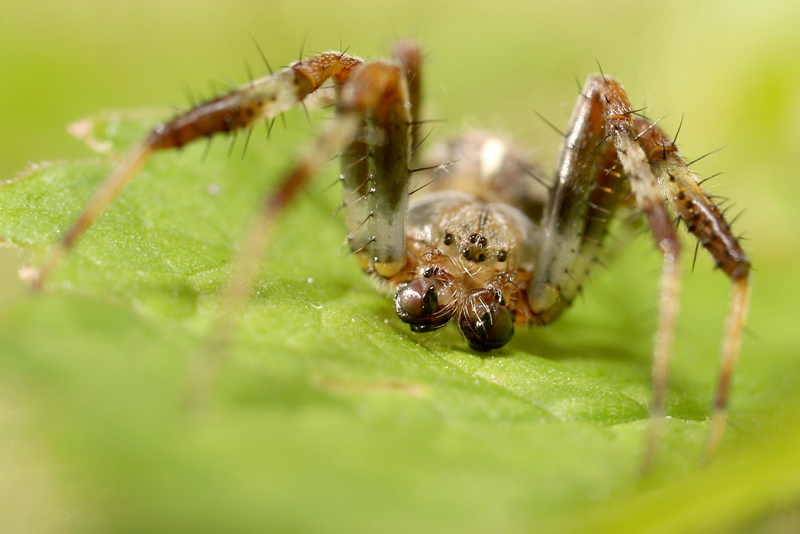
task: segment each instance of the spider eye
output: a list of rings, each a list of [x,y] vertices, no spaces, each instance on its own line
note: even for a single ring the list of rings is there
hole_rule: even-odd
[[[439,295],[437,289],[438,283],[434,280],[419,278],[400,286],[395,296],[396,312],[400,319],[409,324],[413,332],[428,332],[444,326],[451,319],[451,314],[442,311],[439,300]]]
[[[454,239],[453,235],[449,233],[448,233],[444,235],[443,241],[444,245],[450,245],[453,243]]]
[[[423,277],[426,278],[430,278],[436,274],[438,273],[438,268],[434,267],[428,267],[430,268],[426,268],[423,272]]]
[[[471,347],[479,351],[486,351],[502,347],[510,340],[514,333],[514,320],[512,312],[506,307],[497,295],[487,291],[482,291],[474,296],[459,319],[459,326],[462,333]]]

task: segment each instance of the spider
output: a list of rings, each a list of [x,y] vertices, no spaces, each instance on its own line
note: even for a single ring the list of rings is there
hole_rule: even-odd
[[[469,346],[478,352],[501,348],[513,337],[515,325],[544,325],[557,319],[574,301],[595,259],[614,215],[621,205],[635,203],[645,218],[663,259],[660,307],[654,352],[651,426],[644,464],[651,463],[658,440],[658,421],[663,417],[667,374],[679,301],[681,247],[670,210],[714,259],[733,284],[722,351],[720,376],[705,456],[713,455],[724,430],[728,394],[748,308],[750,263],[721,212],[684,161],[675,144],[656,123],[635,113],[620,82],[602,74],[590,76],[582,89],[562,142],[553,186],[535,180],[534,164],[508,138],[483,132],[468,133],[433,150],[434,165],[420,167],[419,140],[422,51],[415,42],[402,41],[395,45],[392,58],[366,61],[344,52],[325,52],[300,61],[197,106],[152,130],[110,173],[71,228],[45,258],[40,268],[29,273],[34,288],[40,289],[60,259],[103,212],[154,151],[181,147],[198,139],[249,127],[259,121],[269,121],[315,94],[326,82],[333,81],[336,114],[286,173],[277,191],[268,193],[236,260],[232,279],[221,304],[219,332],[231,329],[231,313],[246,299],[276,219],[301,188],[333,155],[340,154],[348,243],[363,269],[393,289],[396,314],[416,332],[432,332],[454,321]],[[427,186],[409,201],[412,169],[427,174]]]

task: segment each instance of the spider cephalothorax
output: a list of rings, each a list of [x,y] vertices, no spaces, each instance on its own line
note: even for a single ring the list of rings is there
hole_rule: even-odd
[[[726,400],[748,307],[750,263],[722,213],[683,159],[671,138],[654,122],[635,113],[620,82],[602,75],[591,75],[581,91],[563,139],[553,183],[545,186],[534,163],[506,137],[474,131],[432,149],[429,163],[420,167],[421,49],[413,42],[403,41],[395,47],[393,58],[366,61],[342,52],[326,52],[301,61],[195,107],[171,121],[158,126],[118,164],[60,243],[55,246],[38,271],[27,272],[39,289],[56,264],[155,151],[179,147],[198,139],[268,121],[316,93],[330,79],[336,87],[336,114],[287,172],[277,191],[268,194],[235,263],[233,279],[223,298],[214,340],[224,337],[250,289],[276,218],[310,178],[336,154],[341,155],[348,242],[362,267],[394,288],[396,313],[416,332],[430,332],[454,321],[471,347],[483,351],[502,347],[513,335],[515,324],[545,324],[558,318],[576,299],[619,205],[635,204],[647,222],[662,256],[663,274],[653,373],[653,421],[663,415],[667,370],[677,316],[681,247],[670,211],[713,257],[720,269],[732,280],[733,288],[723,348],[720,379],[707,451],[712,454],[724,429]],[[424,176],[423,192],[409,201],[412,175]],[[645,458],[651,461],[659,432],[653,425]]]
[[[406,268],[418,277],[400,288],[394,298],[398,314],[416,332],[427,332],[441,327],[452,319],[457,323],[462,334],[472,348],[483,351],[500,348],[512,338],[515,324],[528,324],[535,321],[525,303],[524,284],[529,280],[542,244],[540,220],[547,193],[528,173],[533,164],[526,160],[523,152],[502,136],[476,131],[432,148],[435,159],[453,162],[445,166],[431,165],[430,171],[423,178],[431,187],[411,199],[406,233],[411,260]],[[435,312],[429,304],[418,310],[417,303],[436,301]]]

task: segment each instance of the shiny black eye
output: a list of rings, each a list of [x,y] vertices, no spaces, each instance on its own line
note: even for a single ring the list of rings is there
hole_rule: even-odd
[[[454,239],[453,235],[448,233],[444,235],[443,241],[444,245],[450,245],[453,243]]]
[[[405,320],[405,317],[412,318],[419,318],[426,317],[436,312],[438,308],[438,300],[434,285],[426,280],[418,279],[400,288],[397,293],[395,299],[398,314]]]
[[[436,282],[422,277],[400,286],[395,296],[395,302],[396,312],[400,319],[409,324],[412,330],[416,332],[428,332],[444,326],[451,319],[450,314],[441,312]]]
[[[507,252],[508,251],[502,250],[498,252],[497,257],[498,261],[501,262],[505,262],[507,258]]]
[[[514,336],[514,318],[512,313],[508,308],[501,304],[502,300],[489,292],[484,292],[474,296],[471,304],[467,306],[464,312],[459,319],[459,326],[462,333],[471,347],[476,350],[485,351],[502,347]]]

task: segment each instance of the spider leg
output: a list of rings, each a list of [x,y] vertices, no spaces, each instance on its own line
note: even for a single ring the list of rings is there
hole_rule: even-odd
[[[363,252],[368,267],[386,278],[398,273],[406,263],[404,226],[407,207],[409,175],[408,166],[410,147],[407,85],[400,66],[393,63],[376,61],[365,64],[353,72],[342,88],[335,118],[326,124],[314,143],[302,152],[298,160],[285,174],[278,189],[266,195],[235,260],[231,280],[223,294],[209,342],[200,358],[193,366],[189,392],[191,404],[195,404],[206,394],[220,366],[231,334],[252,286],[259,266],[267,248],[276,220],[301,189],[333,155],[343,150],[345,188],[351,183],[360,184],[368,177],[362,173],[369,168],[371,185],[369,199],[370,217],[366,226],[371,237]],[[363,152],[370,157],[351,159]],[[345,197],[353,192],[346,189]]]
[[[710,432],[704,453],[706,459],[712,457],[718,447],[725,426],[727,403],[732,375],[737,361],[748,308],[750,286],[749,281],[750,262],[731,230],[720,209],[703,188],[700,182],[684,161],[674,144],[661,129],[645,120],[637,119],[635,125],[640,144],[646,153],[652,169],[661,187],[664,197],[687,228],[709,252],[715,260],[717,266],[730,277],[733,283],[721,354],[719,380],[715,399]]]
[[[722,433],[731,374],[737,357],[747,308],[749,263],[718,208],[702,188],[669,139],[658,126],[647,120],[635,118],[626,93],[617,81],[601,76],[591,76],[587,82],[575,108],[561,149],[556,186],[552,189],[544,220],[545,242],[528,297],[535,322],[548,323],[561,314],[573,300],[596,254],[610,218],[630,188],[650,227],[663,259],[659,321],[656,334],[652,380],[654,389],[644,463],[645,471],[652,465],[660,439],[669,363],[678,309],[680,243],[666,207],[668,203],[734,282],[722,356],[722,368],[706,455],[713,454]],[[613,183],[612,178],[621,175],[626,179]]]
[[[345,218],[348,231],[346,242],[356,254],[363,268],[376,271],[383,276],[391,276],[397,272],[399,263],[404,263],[399,254],[404,248],[404,220],[407,207],[410,158],[414,158],[409,147],[416,147],[419,141],[419,118],[422,52],[418,44],[410,39],[396,42],[393,52],[394,59],[401,67],[406,87],[403,101],[409,105],[391,111],[386,115],[372,119],[372,124],[367,124],[367,132],[372,131],[378,135],[367,135],[353,141],[342,153],[342,177],[344,188],[344,197],[342,206],[346,208]],[[392,250],[378,250],[388,245]],[[381,215],[388,207],[390,214]],[[390,155],[386,150],[396,152]]]
[[[602,108],[598,99],[582,95],[574,111],[561,147],[555,184],[550,190],[542,221],[544,240],[531,287],[527,291],[534,323],[545,324],[558,318],[576,298],[596,256],[614,213],[629,193],[629,186],[622,178],[622,170],[613,144],[607,143]]]
[[[340,84],[363,62],[358,58],[337,52],[328,52],[295,63],[280,71],[264,77],[195,107],[166,123],[156,126],[149,135],[128,153],[101,184],[76,221],[60,241],[48,253],[38,270],[32,270],[26,273],[36,291],[41,288],[57,264],[84,232],[90,228],[105,209],[120,193],[155,151],[181,147],[197,139],[249,127],[257,121],[268,121],[291,108],[317,89],[330,77]]]
[[[396,275],[406,264],[405,220],[407,215],[410,182],[411,124],[409,93],[404,66],[386,62],[373,62],[365,65],[355,73],[342,90],[340,110],[354,109],[360,114],[363,134],[351,140],[342,155],[342,177],[344,184],[344,203],[347,209],[346,220],[350,245],[364,268],[386,278]]]
[[[412,124],[411,133],[411,145],[414,149],[420,145],[420,130],[422,75],[422,49],[416,41],[405,39],[395,43],[392,56],[398,61],[403,68],[408,87],[408,101],[410,105],[410,119]],[[411,166],[419,167],[419,158],[418,153],[412,154]]]
[[[658,181],[652,170],[647,157],[636,136],[633,111],[623,88],[618,82],[602,77],[592,77],[587,83],[586,94],[595,94],[603,107],[606,132],[615,147],[639,207],[645,215],[663,259],[663,266],[659,304],[659,319],[655,340],[652,374],[653,394],[650,425],[643,460],[643,471],[649,471],[655,459],[662,432],[667,382],[679,304],[680,276],[680,255],[681,245],[670,216],[663,201]]]

